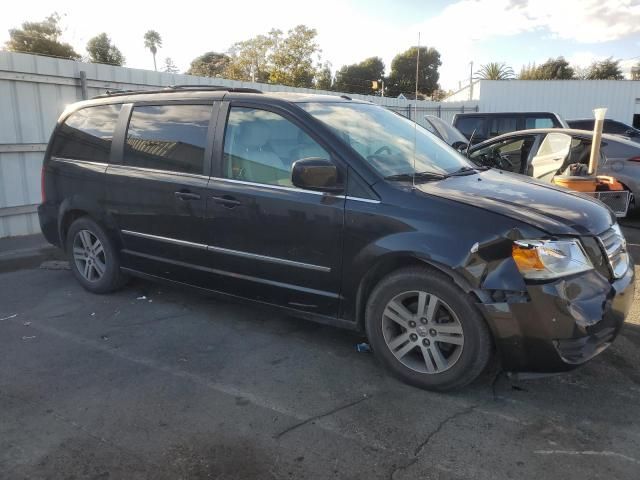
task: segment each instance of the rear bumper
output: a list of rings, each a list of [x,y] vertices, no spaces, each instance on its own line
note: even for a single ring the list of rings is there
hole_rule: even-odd
[[[61,247],[58,222],[58,208],[54,205],[40,204],[37,209],[41,231],[48,242],[56,246]]]
[[[630,309],[634,297],[635,283],[633,264],[630,266],[625,275],[612,283],[595,271],[550,283],[528,286],[528,298],[519,297],[513,304],[508,302],[479,305],[493,331],[495,341],[502,358],[503,367],[506,371],[548,373],[570,370],[586,362],[606,349],[618,334]]]

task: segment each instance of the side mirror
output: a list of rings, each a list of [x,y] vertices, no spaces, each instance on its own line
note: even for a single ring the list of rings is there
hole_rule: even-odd
[[[343,190],[343,186],[338,183],[338,171],[336,166],[330,160],[317,157],[311,157],[298,160],[293,163],[291,178],[292,184],[298,188],[317,191],[336,192]]]
[[[636,136],[636,132],[633,130],[630,129],[625,132],[626,137],[627,136],[630,137],[634,137]]]

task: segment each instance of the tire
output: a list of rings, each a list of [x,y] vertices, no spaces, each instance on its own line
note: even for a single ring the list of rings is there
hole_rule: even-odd
[[[103,229],[94,221],[87,216],[76,219],[71,225],[66,235],[66,249],[71,270],[78,281],[86,290],[98,294],[116,291],[125,285],[127,278],[120,270],[120,261],[112,241]]]
[[[471,298],[444,275],[425,267],[412,267],[397,271],[382,279],[370,294],[366,309],[365,326],[369,341],[376,356],[390,373],[407,383],[426,390],[443,391],[459,388],[467,385],[479,377],[487,367],[492,353],[492,341],[487,325],[477,310]]]

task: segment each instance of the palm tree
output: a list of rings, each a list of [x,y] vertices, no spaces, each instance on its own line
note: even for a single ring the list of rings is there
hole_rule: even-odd
[[[504,63],[495,62],[491,62],[481,66],[480,71],[477,71],[474,78],[478,79],[493,80],[504,80],[511,79],[515,77],[513,69]]]
[[[149,49],[153,56],[154,65],[154,69],[157,71],[156,59],[156,55],[157,51],[162,45],[162,40],[160,35],[157,31],[153,30],[148,30],[144,35],[145,48]]]

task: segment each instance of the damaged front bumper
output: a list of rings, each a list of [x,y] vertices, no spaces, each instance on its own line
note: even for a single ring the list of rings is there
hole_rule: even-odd
[[[611,281],[595,270],[547,283],[528,283],[526,295],[505,296],[504,301],[489,303],[480,303],[479,306],[492,330],[496,345],[501,355],[504,371],[550,373],[572,369],[594,357],[608,347],[617,335],[632,304],[634,295],[634,270],[632,262],[622,278]]]

